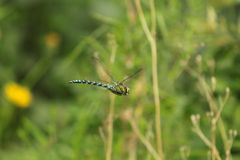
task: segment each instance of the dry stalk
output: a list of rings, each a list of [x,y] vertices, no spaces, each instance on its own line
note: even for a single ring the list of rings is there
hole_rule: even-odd
[[[112,155],[113,137],[113,128],[114,114],[115,96],[115,95],[110,93],[110,103],[109,112],[107,120],[107,133],[106,156],[106,160],[110,160],[112,159]],[[116,38],[112,35],[110,34],[108,35],[109,41],[109,46],[111,50],[110,62],[112,65],[115,61],[115,58],[117,49],[117,45],[115,39]]]
[[[221,158],[219,154],[218,149],[217,149],[215,144],[211,142],[203,132],[200,127],[199,123],[200,117],[199,115],[192,115],[191,118],[193,126],[193,132],[195,132],[204,143],[207,146],[211,149],[211,155],[212,155],[211,159],[213,160],[218,159],[216,160],[221,160]]]
[[[194,128],[193,130],[202,140],[211,150],[211,160],[216,160],[214,159],[220,160],[221,158],[219,154],[218,150],[216,146],[216,130],[218,126],[220,132],[226,153],[226,159],[230,159],[230,154],[231,144],[231,142],[229,146],[229,139],[227,138],[227,134],[222,120],[221,118],[221,114],[225,106],[230,94],[230,91],[228,87],[226,90],[225,96],[222,103],[218,104],[217,101],[213,95],[214,90],[216,86],[216,80],[214,76],[212,79],[212,86],[210,87],[207,83],[204,77],[199,72],[195,71],[189,67],[187,67],[187,69],[191,75],[192,75],[198,79],[202,93],[206,96],[207,101],[209,105],[210,111],[212,113],[211,120],[211,138],[209,141],[207,138],[203,133],[200,128],[198,123],[192,124],[194,124]]]
[[[218,126],[224,145],[226,151],[227,145],[227,135],[226,130],[224,126],[223,122],[221,118],[221,113],[225,104],[227,99],[225,98],[224,102],[225,103],[220,106],[217,105],[216,100],[214,97],[212,92],[210,88],[206,82],[206,81],[199,73],[198,78],[200,85],[205,95],[209,105],[211,112],[213,112],[214,116],[212,119],[211,126],[211,131],[212,143],[215,144],[216,128]]]
[[[150,0],[151,16],[152,23],[152,28],[151,32],[148,26],[142,9],[140,0],[135,0],[135,3],[138,15],[139,15],[140,21],[144,32],[149,42],[151,50],[152,64],[152,71],[153,87],[153,91],[155,106],[155,127],[156,133],[157,149],[160,159],[163,159],[164,157],[162,142],[161,127],[161,121],[160,114],[161,116],[159,93],[158,81],[157,62],[157,53],[156,34],[156,12],[154,2],[154,0]]]
[[[226,152],[226,160],[231,160],[231,150],[233,143],[233,142],[237,135],[237,130],[231,130],[233,129],[229,130],[229,136],[227,148],[225,152]]]
[[[146,138],[140,131],[134,119],[132,117],[128,119],[130,120],[129,121],[132,128],[134,132],[146,148],[151,155],[153,156],[155,160],[160,160],[160,158],[158,154],[154,148],[151,144]]]
[[[112,158],[112,151],[113,135],[113,124],[114,112],[115,96],[116,95],[110,94],[110,105],[109,112],[107,120],[107,137],[106,141],[107,139],[106,146],[106,160],[111,160]]]

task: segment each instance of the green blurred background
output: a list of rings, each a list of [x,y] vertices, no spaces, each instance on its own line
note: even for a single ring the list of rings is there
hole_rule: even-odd
[[[103,81],[105,76],[101,72],[100,66],[93,61],[92,56],[97,53],[103,63],[114,78],[119,81],[139,68],[143,68],[143,72],[129,81],[127,85],[132,89],[129,96],[115,98],[114,134],[113,141],[113,160],[138,159],[150,160],[152,158],[144,146],[137,138],[126,119],[126,114],[131,108],[137,118],[138,125],[142,132],[154,146],[154,103],[152,91],[151,64],[151,53],[149,45],[141,26],[133,1],[97,0],[0,0],[0,88],[1,92],[0,105],[0,160],[75,159],[81,160],[85,159],[96,160],[105,159],[104,143],[100,131],[105,128],[110,103],[109,92],[95,87],[89,86],[70,85],[67,81],[75,79],[86,79],[98,81]],[[189,159],[207,159],[208,149],[200,139],[191,131],[192,126],[190,118],[191,114],[201,114],[201,127],[206,134],[210,135],[210,123],[206,114],[209,110],[207,101],[200,91],[196,77],[188,73],[182,64],[187,62],[193,69],[200,70],[202,74],[210,84],[212,76],[216,77],[216,89],[214,93],[217,102],[225,92],[226,87],[230,87],[231,95],[223,111],[222,116],[226,129],[235,129],[240,133],[240,9],[240,4],[238,0],[156,0],[157,20],[158,72],[161,105],[161,113],[165,158],[171,160],[181,159],[180,149],[184,147],[190,151]],[[234,141],[232,152],[233,159],[240,159],[240,140],[239,135]],[[8,98],[8,90],[10,95],[22,99],[26,96],[31,96],[24,107]],[[150,20],[150,14],[148,0],[141,0],[146,19]],[[221,138],[217,138],[217,146],[224,158],[224,151]],[[196,58],[201,55],[202,61],[200,67],[196,63]],[[14,83],[16,87],[9,91],[9,86]]]

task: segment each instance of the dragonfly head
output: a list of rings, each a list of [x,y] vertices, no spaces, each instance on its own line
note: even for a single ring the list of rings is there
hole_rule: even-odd
[[[125,85],[121,83],[118,85],[118,90],[121,92],[118,92],[122,94],[120,95],[128,95],[130,92],[130,88]]]
[[[130,91],[130,88],[129,88],[125,86],[126,88],[126,95],[128,95]]]

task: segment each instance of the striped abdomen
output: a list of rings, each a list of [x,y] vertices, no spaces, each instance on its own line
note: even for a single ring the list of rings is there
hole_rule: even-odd
[[[111,88],[112,85],[99,82],[92,81],[86,80],[71,80],[73,81],[69,81],[69,83],[75,83],[86,84],[102,87],[107,89]]]
[[[113,84],[115,85],[109,84],[98,82],[86,80],[71,80],[73,81],[69,81],[69,83],[74,83],[85,84],[92,85],[105,88],[112,92],[113,93],[117,95],[128,95],[129,93],[129,88],[125,86],[122,84]]]

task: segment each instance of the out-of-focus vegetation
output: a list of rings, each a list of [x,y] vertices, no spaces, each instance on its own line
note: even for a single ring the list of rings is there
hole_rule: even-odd
[[[117,1],[111,0],[106,1],[102,0],[18,0],[14,1],[2,0],[0,4],[0,144],[0,160],[44,159],[48,160],[59,159],[96,160],[107,159],[109,152],[113,160],[134,159],[145,160],[156,159],[155,109],[152,79],[152,62],[150,46],[141,24],[134,0]],[[158,61],[157,65],[159,90],[161,107],[161,125],[164,156],[165,160],[192,159],[225,159],[229,158],[240,159],[240,138],[235,134],[240,132],[240,14],[240,3],[236,0],[214,0],[210,1],[184,0],[155,0],[156,16],[156,36]],[[98,81],[108,81],[101,65],[95,63],[91,57],[97,53],[103,64],[115,79],[119,81],[139,68],[143,68],[143,72],[126,83],[131,88],[129,96],[113,96],[110,92],[92,86],[67,84],[69,80],[78,79],[86,79]],[[152,8],[148,0],[142,0],[142,6],[149,28],[153,27],[152,20]],[[111,115],[113,120],[112,137],[112,143],[109,139],[111,128]],[[202,132],[209,141],[210,145],[203,139]]]

